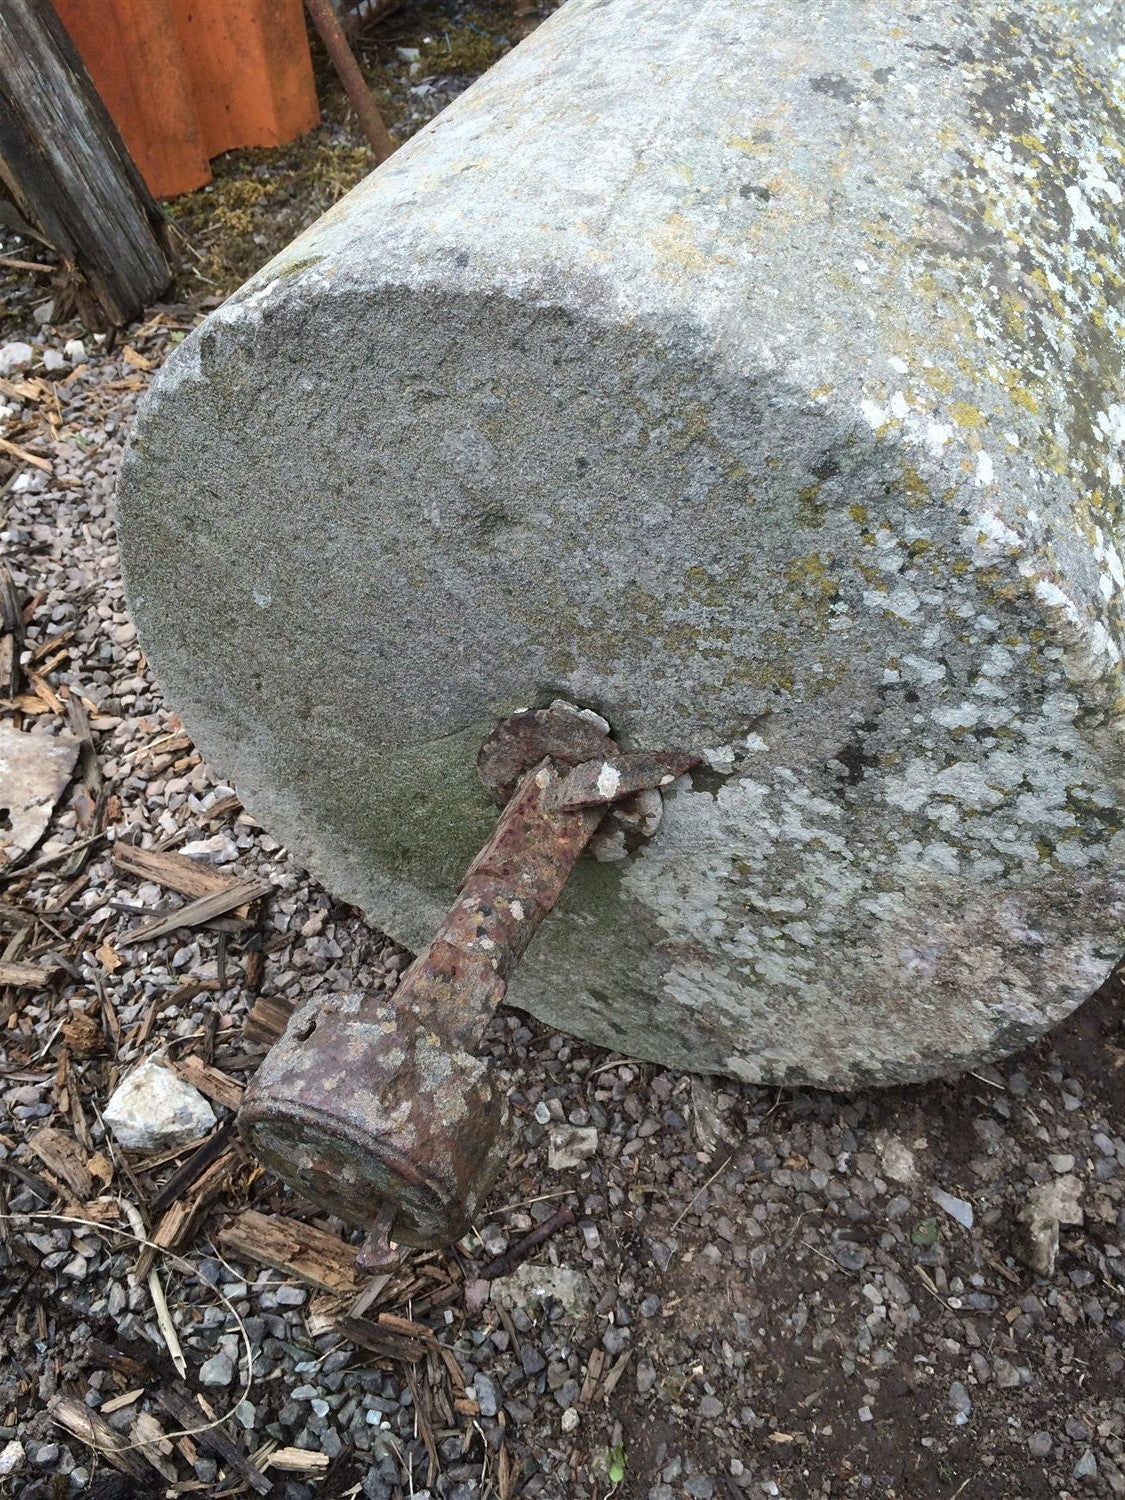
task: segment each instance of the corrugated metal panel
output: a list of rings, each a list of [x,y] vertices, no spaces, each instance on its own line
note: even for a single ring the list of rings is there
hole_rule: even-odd
[[[165,198],[200,186],[210,179],[209,158],[238,146],[277,146],[320,123],[301,0],[52,0],[152,193]]]

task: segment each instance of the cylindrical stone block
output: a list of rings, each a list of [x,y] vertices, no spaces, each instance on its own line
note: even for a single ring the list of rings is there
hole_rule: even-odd
[[[754,0],[570,0],[563,9],[212,315],[161,372],[135,434],[122,485],[121,534],[133,610],[156,671],[207,756],[236,783],[249,808],[329,886],[409,946],[424,946],[495,815],[473,774],[479,742],[509,712],[562,697],[603,712],[623,747],[702,749],[710,767],[675,786],[654,840],[618,863],[584,863],[511,982],[510,1000],[561,1027],[640,1057],[770,1082],[887,1083],[951,1072],[1017,1047],[1069,1012],[1104,979],[1123,947],[1122,503],[1125,163],[1121,5],[782,3]]]

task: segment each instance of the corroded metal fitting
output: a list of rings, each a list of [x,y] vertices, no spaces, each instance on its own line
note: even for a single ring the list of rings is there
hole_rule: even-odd
[[[483,745],[477,766],[489,793],[505,805],[494,833],[473,862],[439,931],[406,972],[393,997],[360,993],[314,997],[299,1009],[259,1069],[240,1109],[239,1127],[252,1151],[303,1196],[371,1232],[361,1258],[376,1265],[389,1239],[425,1247],[447,1243],[463,1235],[505,1158],[506,1100],[475,1050],[505,991],[511,972],[610,808],[617,805],[634,833],[652,818],[651,797],[699,760],[682,752],[622,754],[597,716],[558,706],[512,715]]]

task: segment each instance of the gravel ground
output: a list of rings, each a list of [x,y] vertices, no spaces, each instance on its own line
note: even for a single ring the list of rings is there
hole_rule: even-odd
[[[242,1158],[181,1254],[155,1261],[187,1364],[179,1381],[136,1258],[126,1204],[152,1229],[152,1200],[181,1159],[120,1150],[99,1117],[116,1082],[140,1057],[198,1055],[244,1083],[260,1054],[241,1031],[256,994],[294,1002],[322,986],[393,988],[407,957],[297,868],[198,755],[149,676],[125,609],[113,537],[113,488],[123,437],[149,375],[197,317],[199,303],[165,307],[112,342],[34,318],[35,284],[6,287],[6,339],[26,339],[32,359],[0,388],[0,433],[49,462],[50,473],[0,453],[0,548],[28,617],[23,693],[0,717],[37,735],[66,734],[84,704],[102,787],[88,768],[59,803],[44,842],[0,887],[0,958],[59,966],[49,988],[2,991],[0,1214],[0,1493],[37,1497],[236,1493],[239,1478],[199,1440],[151,1446],[156,1424],[176,1430],[159,1397],[173,1388],[204,1394],[233,1446],[260,1466],[286,1445],[317,1455],[319,1474],[264,1470],[276,1496],[619,1497],[1080,1497],[1125,1494],[1125,1031],[1116,979],[1037,1048],[959,1081],[849,1096],[752,1088],[679,1074],[607,1054],[508,1012],[497,1019],[487,1047],[509,1080],[518,1133],[508,1167],[473,1234],[448,1254],[405,1253],[391,1275],[365,1283],[365,1309],[415,1318],[435,1336],[417,1365],[361,1349],[328,1326],[336,1304],[299,1281],[219,1252],[222,1226],[244,1207],[306,1219],[343,1235]],[[111,861],[116,842],[171,849],[270,885],[258,921],[126,945],[129,929],[180,899],[125,874]],[[47,1407],[62,1394],[98,1411],[126,1443],[149,1440],[148,1480],[117,1484],[105,1461],[53,1423]],[[1078,1197],[1082,1222],[1063,1226],[1054,1270],[1031,1271],[1023,1215],[1041,1190],[1061,1181]],[[485,1282],[482,1264],[565,1205],[577,1220],[513,1275]],[[93,1182],[83,1195],[58,1182],[27,1143],[46,1125],[74,1140]]]

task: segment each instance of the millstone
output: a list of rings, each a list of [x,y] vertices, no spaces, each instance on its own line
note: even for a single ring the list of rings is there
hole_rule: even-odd
[[[424,944],[496,814],[473,775],[478,744],[506,714],[560,697],[604,713],[622,746],[705,751],[708,767],[673,786],[657,837],[620,862],[583,864],[513,980],[510,999],[556,1025],[632,1055],[753,1080],[850,1086],[950,1073],[1017,1047],[1069,1012],[1107,976],[1123,943],[1121,667],[1125,122],[1120,68],[1121,4],[748,5],[745,0],[574,0],[214,313],[161,372],[138,425],[121,488],[121,536],[133,610],[158,675],[209,759],[235,782],[249,807],[329,887],[410,947]]]

